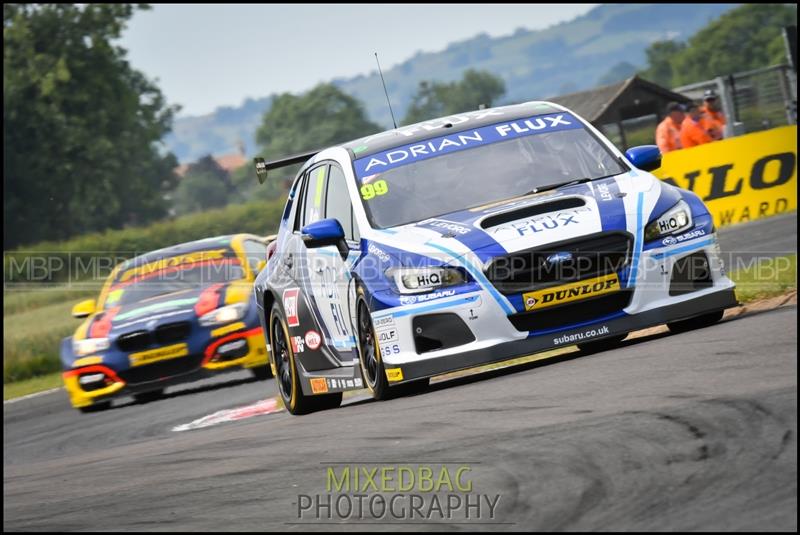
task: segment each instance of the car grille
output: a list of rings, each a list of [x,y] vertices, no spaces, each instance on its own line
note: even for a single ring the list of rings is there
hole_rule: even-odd
[[[552,307],[541,310],[510,315],[509,319],[517,330],[524,332],[533,331],[549,330],[564,326],[590,321],[595,318],[607,316],[620,311],[629,304],[632,294],[631,290],[623,290],[612,294]]]
[[[117,374],[124,381],[129,384],[145,383],[165,379],[194,371],[200,367],[203,357],[202,355],[191,355],[126,369]]]
[[[180,342],[188,338],[191,328],[190,322],[177,322],[158,326],[154,331],[141,330],[123,334],[118,337],[116,342],[117,346],[121,351],[130,352],[139,351],[154,347]]]
[[[183,341],[189,336],[190,328],[189,322],[179,322],[162,325],[156,328],[154,335],[157,344],[162,345]]]
[[[116,343],[119,349],[126,352],[130,352],[142,350],[148,348],[151,343],[151,336],[149,331],[134,331],[136,332],[127,333],[119,336]]]
[[[619,271],[629,263],[631,254],[632,238],[628,233],[615,232],[598,234],[518,252],[493,259],[485,270],[486,276],[502,294],[513,294],[596,277]],[[552,261],[554,255],[559,255],[562,261]]]

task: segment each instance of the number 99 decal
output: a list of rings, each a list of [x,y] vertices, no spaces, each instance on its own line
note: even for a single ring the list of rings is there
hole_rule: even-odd
[[[362,185],[360,189],[361,195],[364,200],[370,200],[375,197],[383,195],[388,193],[388,185],[385,180],[379,180],[372,184],[366,184]]]

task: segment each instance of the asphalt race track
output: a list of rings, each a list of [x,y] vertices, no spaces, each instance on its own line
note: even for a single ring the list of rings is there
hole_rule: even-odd
[[[616,350],[584,355],[576,351],[563,357],[435,383],[422,394],[385,402],[354,398],[338,409],[295,418],[282,411],[185,431],[172,430],[220,410],[248,405],[276,395],[273,381],[255,382],[245,372],[170,390],[168,398],[143,405],[119,403],[110,411],[83,415],[70,408],[63,390],[4,404],[4,530],[359,530],[419,528],[453,530],[797,530],[797,310],[795,305],[731,318],[709,328],[676,335],[660,334],[628,341]],[[493,515],[459,523],[415,518],[402,524],[352,519],[343,525],[298,514],[299,495],[326,495],[326,470],[332,466],[468,466],[475,492],[500,497]],[[723,230],[723,251],[783,254],[796,250],[796,214]]]

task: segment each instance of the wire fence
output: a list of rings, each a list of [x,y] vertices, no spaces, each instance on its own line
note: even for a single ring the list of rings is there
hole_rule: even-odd
[[[697,101],[701,101],[706,90],[713,89],[719,95],[723,111],[728,119],[725,131],[725,137],[729,137],[764,130],[778,126],[797,124],[797,97],[796,74],[788,65],[776,65],[769,67],[733,74],[675,88],[675,92],[683,94]]]

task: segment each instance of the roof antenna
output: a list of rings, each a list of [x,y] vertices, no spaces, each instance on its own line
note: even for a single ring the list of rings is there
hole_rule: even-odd
[[[375,52],[376,61],[386,97],[390,112],[393,122],[394,128],[397,129],[397,124],[395,119],[385,82],[380,65],[377,52]]]

